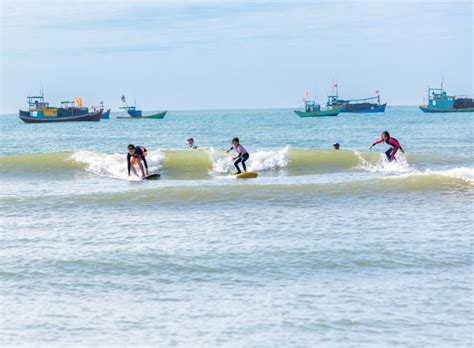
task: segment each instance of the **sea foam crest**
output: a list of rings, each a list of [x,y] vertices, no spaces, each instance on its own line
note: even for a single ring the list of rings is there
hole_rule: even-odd
[[[438,176],[447,177],[462,180],[474,185],[474,168],[462,167],[458,167],[446,170],[434,170],[428,169],[425,171],[416,171],[412,173],[406,174],[406,176]],[[403,177],[404,175],[399,176]]]
[[[77,151],[69,158],[72,160],[86,165],[86,169],[87,171],[100,176],[109,177],[119,179],[123,179],[138,180],[138,178],[133,176],[128,177],[126,154],[109,154],[87,151]],[[162,167],[162,163],[165,156],[158,150],[153,151],[148,151],[147,161],[150,172],[157,172]],[[137,167],[137,173],[141,173]]]
[[[462,167],[457,167],[459,168],[455,168],[443,171],[433,171],[431,172],[439,175],[448,176],[453,178],[460,179],[464,180],[472,184],[474,184],[474,168]]]
[[[248,171],[267,171],[285,168],[288,166],[288,157],[289,147],[283,148],[285,149],[273,151],[258,151],[250,153],[250,157],[246,164]],[[232,157],[237,155],[235,153],[229,154],[211,149],[209,151],[209,155],[212,165],[212,171],[220,173],[232,173],[236,170],[233,164]]]
[[[395,161],[389,162],[384,154],[380,154],[380,160],[375,163],[370,162],[363,157],[359,151],[353,151],[359,160],[359,164],[354,168],[374,173],[376,172],[395,173],[407,173],[414,172],[416,169],[411,166],[407,161],[406,156],[402,153],[397,154],[397,160]]]

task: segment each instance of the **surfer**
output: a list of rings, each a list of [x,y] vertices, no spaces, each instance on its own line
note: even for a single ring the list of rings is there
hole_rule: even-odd
[[[381,139],[380,139],[376,141],[370,146],[369,150],[371,150],[373,146],[374,146],[380,143],[384,142],[388,145],[391,146],[385,153],[389,162],[390,161],[396,160],[395,155],[399,148],[402,153],[405,153],[399,142],[399,141],[394,138],[390,137],[390,135],[388,131],[383,131],[381,135]]]
[[[144,178],[149,175],[147,161],[146,162],[147,150],[144,146],[134,146],[133,144],[129,144],[128,147],[127,161],[128,167],[128,174],[130,177],[131,171],[138,177],[135,167],[136,164],[138,164],[142,174],[143,179]],[[141,162],[143,161],[144,167]]]
[[[192,138],[188,138],[190,139],[187,139],[188,146],[188,150],[195,150],[199,148],[194,144],[194,139]]]
[[[239,137],[238,139],[237,137],[232,139],[232,146],[230,149],[226,151],[226,153],[231,152],[229,151],[234,150],[236,151],[238,155],[237,157],[233,157],[232,159],[237,170],[236,174],[240,174],[242,173],[239,166],[239,163],[242,163],[242,165],[244,172],[247,172],[245,163],[249,158],[249,154],[247,150],[239,143]]]

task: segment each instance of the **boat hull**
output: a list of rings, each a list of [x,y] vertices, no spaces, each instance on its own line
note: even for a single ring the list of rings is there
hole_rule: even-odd
[[[347,113],[381,113],[385,112],[385,109],[387,104],[385,103],[386,104],[376,105],[371,105],[367,107],[359,108],[353,108],[355,107],[348,108],[347,106],[343,107],[342,112]]]
[[[108,109],[107,111],[102,113],[101,119],[109,119],[110,117],[110,111],[112,110]]]
[[[474,108],[457,109],[453,108],[452,109],[440,108],[435,108],[429,107],[425,105],[420,105],[419,107],[421,111],[425,112],[426,113],[441,113],[460,112],[474,112]]]
[[[320,117],[337,116],[342,110],[342,108],[335,108],[337,109],[318,111],[312,112],[308,112],[295,110],[294,112],[300,117]]]
[[[91,122],[96,122],[100,121],[102,115],[102,111],[96,111],[98,112],[89,113],[84,115],[70,116],[63,116],[41,117],[27,116],[24,112],[20,112],[19,118],[26,123],[45,123],[68,122],[82,122],[87,121]]]
[[[162,112],[150,115],[143,116],[123,117],[116,117],[119,119],[162,119],[166,116],[167,112],[168,111],[164,111]]]

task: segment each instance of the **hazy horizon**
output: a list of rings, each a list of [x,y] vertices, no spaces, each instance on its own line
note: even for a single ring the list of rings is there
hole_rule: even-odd
[[[324,104],[334,82],[338,83],[340,97],[346,99],[370,97],[379,89],[383,101],[392,106],[414,106],[422,103],[428,85],[438,88],[444,75],[444,86],[449,94],[472,94],[472,3],[468,1],[451,2],[433,1],[351,1],[339,2],[235,1],[222,3],[217,1],[102,1],[88,0],[64,2],[54,1],[42,2],[3,0],[1,11],[1,70],[0,113],[9,114],[26,107],[26,96],[38,93],[41,88],[52,105],[58,105],[61,100],[81,96],[87,106],[102,101],[115,112],[122,105],[120,98],[124,94],[131,105],[135,96],[138,106],[145,110],[200,110],[297,108],[305,91]]]

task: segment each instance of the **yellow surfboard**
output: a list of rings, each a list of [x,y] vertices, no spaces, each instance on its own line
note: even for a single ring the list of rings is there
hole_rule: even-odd
[[[255,178],[259,175],[258,174],[254,172],[246,172],[235,175],[237,176],[235,177],[239,179],[244,179]]]

